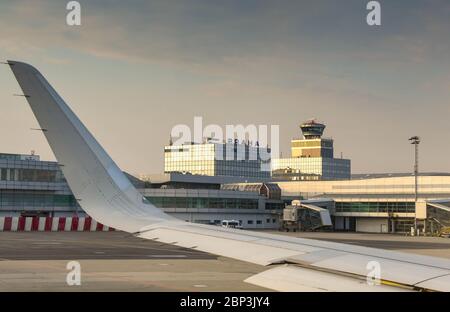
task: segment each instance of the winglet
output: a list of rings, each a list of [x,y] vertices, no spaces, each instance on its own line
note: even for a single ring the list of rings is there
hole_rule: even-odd
[[[82,199],[81,206],[87,213],[99,222],[114,228],[130,232],[136,232],[145,226],[173,219],[173,217],[169,216],[151,204],[137,191],[124,174],[64,101],[37,69],[27,63],[7,60],[24,94],[28,95],[27,99],[41,129],[48,130],[43,132],[58,161],[65,164],[61,169],[75,197]]]

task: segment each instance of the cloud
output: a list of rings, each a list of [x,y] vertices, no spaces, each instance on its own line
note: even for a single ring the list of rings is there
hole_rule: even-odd
[[[371,31],[363,23],[366,12],[360,1],[352,0],[345,6],[336,0],[300,1],[282,1],[275,3],[268,1],[230,1],[220,3],[199,0],[183,1],[82,1],[82,27],[70,27],[65,24],[65,1],[45,0],[28,1],[22,0],[2,4],[0,18],[1,49],[8,54],[28,56],[38,49],[44,54],[55,49],[65,49],[102,58],[131,62],[156,63],[173,66],[183,66],[195,70],[212,70],[223,71],[240,67],[242,58],[248,61],[265,58],[275,60],[269,64],[290,62],[302,65],[293,68],[304,69],[304,64],[310,64],[309,72],[314,67],[323,72],[322,60],[339,61],[335,55],[345,53],[358,59],[381,59],[385,62],[420,62],[430,56],[437,45],[448,52],[449,44],[442,36],[450,25],[444,13],[448,11],[450,6],[444,2],[436,0],[430,1],[431,5],[417,4],[417,1],[408,1],[408,5],[383,4],[384,27],[378,32]],[[418,15],[418,7],[427,9]],[[272,66],[272,70],[276,71],[278,66]]]
[[[372,142],[392,141],[385,146],[386,150],[396,150],[398,143],[391,137],[397,130],[430,132],[437,141],[437,124],[430,116],[443,116],[448,112],[450,43],[448,39],[450,7],[448,0],[432,0],[382,1],[382,27],[375,29],[365,25],[365,0],[330,0],[300,1],[236,0],[218,1],[202,0],[102,1],[96,0],[82,1],[82,27],[66,26],[66,0],[19,0],[0,2],[0,49],[2,57],[49,64],[48,68],[62,86],[72,86],[63,91],[70,91],[77,87],[73,82],[82,77],[83,95],[73,94],[74,99],[88,101],[99,92],[106,93],[101,100],[109,102],[90,107],[83,106],[83,113],[90,118],[110,105],[116,105],[116,110],[129,114],[122,104],[130,98],[140,103],[135,124],[148,125],[143,112],[151,116],[153,126],[170,128],[170,124],[199,111],[216,119],[216,123],[238,119],[243,122],[262,119],[281,123],[290,129],[285,135],[294,135],[299,120],[315,116],[328,123],[333,134],[351,137],[347,143],[340,141],[346,153],[351,153],[362,162],[371,163],[378,150],[374,150]],[[364,126],[356,135],[348,120],[356,120]],[[166,103],[155,108],[148,108],[147,101]],[[74,76],[68,77],[59,67],[66,67]],[[405,163],[399,155],[391,155],[400,159],[391,166]],[[95,78],[83,76],[87,67]],[[151,140],[163,144],[157,134]],[[123,116],[116,116],[114,121],[120,123]],[[446,122],[440,124],[450,131]],[[128,131],[123,136],[133,136]]]

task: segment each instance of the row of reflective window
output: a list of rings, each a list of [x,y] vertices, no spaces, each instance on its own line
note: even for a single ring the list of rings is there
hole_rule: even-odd
[[[64,178],[61,171],[53,170],[31,169],[2,168],[0,168],[0,181],[12,181],[35,182],[65,182]]]
[[[4,208],[7,207],[21,208],[19,207],[34,208],[32,207],[39,208],[64,207],[71,207],[75,208],[78,205],[73,195],[50,194],[34,193],[27,193],[15,191],[6,191],[2,190],[0,193],[0,207]]]
[[[415,213],[415,202],[336,202],[336,212],[360,212],[383,213]]]
[[[333,140],[319,139],[317,140],[292,140],[291,142],[291,146],[295,148],[302,147],[320,147],[333,148]]]
[[[146,197],[149,201],[157,207],[164,208],[217,208],[240,209],[258,209],[258,200],[256,199],[225,198],[219,198],[185,197]]]
[[[206,224],[213,225],[217,225],[217,226],[221,224],[222,220],[194,220],[194,223]],[[246,224],[249,225],[257,224],[258,225],[262,225],[264,221],[260,220],[247,220]],[[266,224],[270,224],[270,223],[274,224],[277,223],[277,219],[273,218],[272,219],[268,218],[266,220]],[[240,225],[243,225],[243,220],[236,220],[239,221]]]

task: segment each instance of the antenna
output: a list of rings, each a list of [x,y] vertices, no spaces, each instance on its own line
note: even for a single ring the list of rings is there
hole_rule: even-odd
[[[13,94],[13,96],[22,96],[26,98],[29,98],[31,96],[24,94]]]

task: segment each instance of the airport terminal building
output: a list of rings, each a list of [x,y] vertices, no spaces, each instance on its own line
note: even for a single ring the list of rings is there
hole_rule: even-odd
[[[371,175],[355,176],[350,180],[318,181],[273,181],[229,176],[227,177],[171,173],[152,177],[144,182],[129,175],[131,181],[149,201],[158,207],[180,219],[191,222],[210,224],[217,224],[224,220],[239,220],[243,228],[278,229],[285,205],[295,200],[327,209],[331,217],[333,230],[342,231],[408,233],[415,224],[422,231],[432,232],[442,226],[450,226],[450,174],[423,174],[419,176],[418,201],[415,203],[414,186],[414,176],[409,174]],[[72,194],[57,162],[41,161],[37,155],[0,154],[0,217],[57,217],[86,216],[77,200]]]
[[[417,221],[418,228],[427,231],[432,231],[440,226],[450,226],[450,174],[423,174],[418,177],[418,201],[415,203],[415,189],[414,176],[410,174],[396,174],[362,175],[351,180],[333,181],[305,181],[301,182],[293,181],[277,183],[281,190],[283,199],[295,199],[299,198],[312,199],[328,198],[334,200],[335,206],[331,214],[334,220],[334,229],[361,232],[378,232],[382,233],[393,232],[409,232]]]
[[[71,215],[82,211],[71,191],[59,167],[58,163],[49,161],[41,161],[38,155],[30,155],[4,154],[0,154],[0,217],[10,216],[14,217],[19,216],[39,216],[43,217],[50,216]]]
[[[208,140],[203,143],[194,143],[179,145],[169,145],[164,148],[164,173],[187,173],[195,175],[214,176],[231,176],[238,177],[267,179],[271,177],[270,166],[270,148],[256,146],[246,143],[239,142],[219,143]]]
[[[150,181],[142,181],[132,176],[127,175],[130,180],[148,200],[158,207],[180,219],[191,222],[210,224],[218,224],[223,220],[238,220],[244,228],[278,228],[279,216],[284,206],[284,201],[280,200],[281,192],[276,184],[261,184],[249,185],[240,190],[227,190],[221,189],[221,185],[227,183],[249,181],[249,178],[231,177],[214,177],[172,173],[153,176]],[[50,161],[41,161],[38,155],[0,154],[0,218],[10,217],[14,218],[25,217],[77,217],[84,218],[86,215],[73,195],[65,179],[58,163]]]
[[[174,216],[185,221],[206,224],[213,224],[218,225],[224,220],[235,220],[239,222],[243,228],[272,229],[278,229],[279,225],[279,218],[285,204],[280,198],[280,192],[277,184],[258,184],[252,185],[246,185],[244,190],[212,189],[161,189],[149,188],[140,190],[147,199],[157,207]],[[268,193],[261,190],[264,188],[269,189]]]

